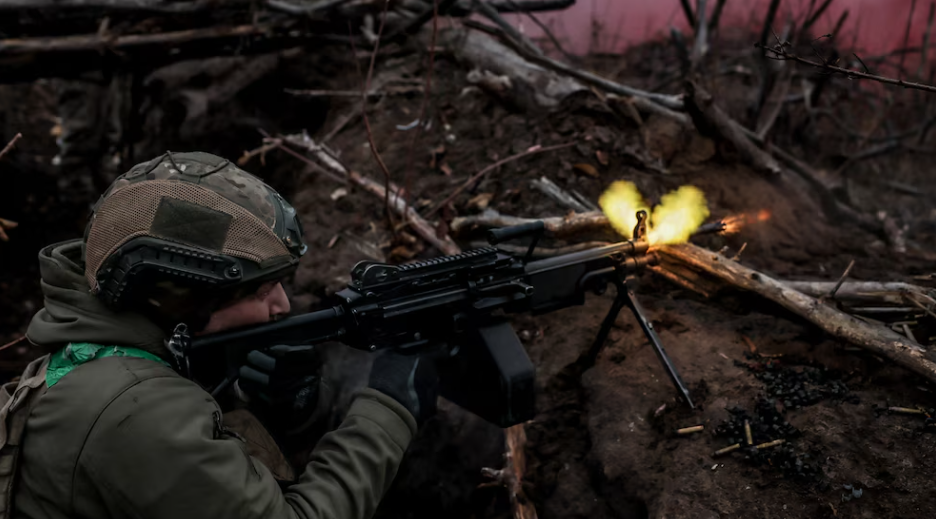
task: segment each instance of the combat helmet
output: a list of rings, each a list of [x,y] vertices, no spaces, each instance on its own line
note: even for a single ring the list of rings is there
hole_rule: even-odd
[[[203,152],[167,153],[162,156],[137,165],[116,179],[96,204],[85,232],[84,245],[85,274],[92,293],[114,310],[124,310],[143,304],[166,306],[183,299],[202,306],[254,290],[262,283],[287,276],[297,266],[299,257],[305,252],[301,225],[294,209],[271,187],[226,159]],[[161,299],[157,294],[178,296]]]

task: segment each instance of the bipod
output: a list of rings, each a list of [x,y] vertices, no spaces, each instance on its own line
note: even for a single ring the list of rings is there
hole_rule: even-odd
[[[617,289],[617,293],[613,303],[602,323],[597,336],[586,357],[587,366],[593,366],[621,309],[625,306],[629,306],[649,341],[672,382],[682,397],[693,410],[694,408],[689,392],[672,362],[665,351],[650,321],[645,317],[642,308],[633,291],[634,278],[630,276],[624,279],[614,277],[614,283]]]

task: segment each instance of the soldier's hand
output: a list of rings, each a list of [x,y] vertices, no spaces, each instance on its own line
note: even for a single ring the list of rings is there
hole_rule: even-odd
[[[377,390],[391,397],[405,407],[414,417],[419,425],[436,412],[436,402],[438,394],[438,379],[433,360],[425,355],[405,355],[389,349],[377,354],[373,364],[369,382],[369,387]]]
[[[238,387],[253,401],[260,401],[267,408],[268,414],[290,433],[299,432],[309,426],[315,414],[320,393],[322,359],[319,351],[313,346],[287,346],[283,345],[249,352],[246,365],[240,368]]]

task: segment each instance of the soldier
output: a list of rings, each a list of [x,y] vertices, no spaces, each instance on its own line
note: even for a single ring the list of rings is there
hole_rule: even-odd
[[[289,312],[290,306],[280,281],[292,272],[305,250],[298,218],[290,205],[266,184],[220,157],[204,153],[167,153],[120,176],[98,201],[83,239],[52,245],[39,252],[45,306],[31,322],[26,335],[32,343],[58,350],[31,363],[18,382],[4,385],[0,405],[0,518],[273,518],[370,518],[396,473],[402,457],[419,424],[434,410],[436,386],[420,357],[385,353],[375,359],[368,387],[357,395],[342,424],[319,441],[298,480],[281,488],[268,467],[249,455],[248,444],[226,427],[217,401],[196,383],[180,374],[185,372],[167,339],[180,322],[200,334],[271,321]]]

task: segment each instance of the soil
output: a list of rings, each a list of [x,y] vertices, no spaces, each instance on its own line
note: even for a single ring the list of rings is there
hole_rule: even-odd
[[[919,518],[936,516],[936,435],[925,432],[921,416],[887,413],[887,406],[934,407],[934,387],[909,372],[829,338],[781,308],[749,294],[724,290],[707,299],[645,274],[637,293],[698,406],[693,411],[680,401],[633,317],[621,313],[595,365],[583,370],[576,360],[591,345],[612,295],[590,297],[583,306],[540,317],[513,318],[537,370],[537,417],[526,425],[528,466],[524,485],[541,518],[892,517]],[[374,140],[396,183],[407,187],[416,208],[429,207],[486,165],[539,144],[577,143],[570,148],[517,160],[494,171],[442,213],[444,219],[479,211],[476,194],[492,193],[489,207],[505,214],[533,217],[561,215],[565,210],[528,185],[542,175],[593,200],[614,180],[633,180],[650,201],[685,183],[701,187],[709,202],[713,218],[768,210],[770,219],[744,227],[737,235],[697,238],[697,244],[736,251],[746,242],[742,262],[781,278],[836,280],[851,260],[857,260],[851,278],[927,282],[913,278],[932,273],[927,243],[936,222],[928,201],[936,190],[922,154],[888,155],[854,165],[849,196],[864,209],[899,215],[912,245],[908,254],[893,253],[883,237],[865,233],[850,222],[829,222],[791,179],[766,179],[738,162],[732,149],[652,116],[639,123],[620,115],[591,94],[571,97],[554,113],[525,113],[509,102],[467,86],[465,68],[444,56],[436,57],[429,129],[398,130],[419,117],[423,100],[419,95],[386,97],[368,107]],[[34,257],[41,245],[80,234],[90,199],[59,199],[53,157],[54,100],[49,83],[0,87],[2,136],[25,133],[18,150],[0,164],[0,216],[21,221],[10,243],[0,243],[0,340],[16,339],[41,303]],[[385,223],[382,201],[365,192],[336,183],[283,153],[271,152],[244,165],[287,195],[302,216],[309,250],[290,285],[295,313],[316,309],[347,281],[351,267],[362,258],[396,262],[438,254],[403,230],[395,238]],[[285,96],[281,87],[356,89],[359,81],[348,55],[283,57],[273,73],[241,91],[230,103],[205,113],[181,139],[176,118],[151,119],[135,152],[140,160],[168,149],[202,149],[232,157],[261,144],[257,126],[272,134],[306,130],[318,140],[361,109],[356,101],[323,102]],[[509,517],[510,507],[504,489],[482,487],[481,467],[502,467],[503,435],[499,429],[444,401],[438,415],[420,432],[377,516],[382,517]],[[803,118],[791,113],[778,120],[775,140],[811,157],[833,177],[838,137],[823,138],[822,128],[810,127],[811,139],[795,133]],[[659,83],[659,71],[645,66],[650,59],[673,60],[669,50],[648,43],[611,64],[602,57],[589,66],[640,87]],[[355,170],[380,179],[360,117],[355,117],[327,143]],[[353,388],[363,383],[369,358],[332,348],[332,378],[339,382],[338,413]],[[378,67],[377,78],[422,79],[425,70],[413,55],[388,51]],[[754,90],[741,79],[716,80],[711,90],[744,119],[744,102]],[[737,441],[744,418],[753,424],[755,443],[784,439],[784,444],[754,452],[746,447],[717,458],[712,453]],[[34,353],[22,343],[1,353],[9,373]],[[888,171],[888,179],[914,185],[923,197],[883,188],[874,170]],[[703,424],[703,432],[677,436],[676,429]],[[465,247],[477,236],[459,237]]]

